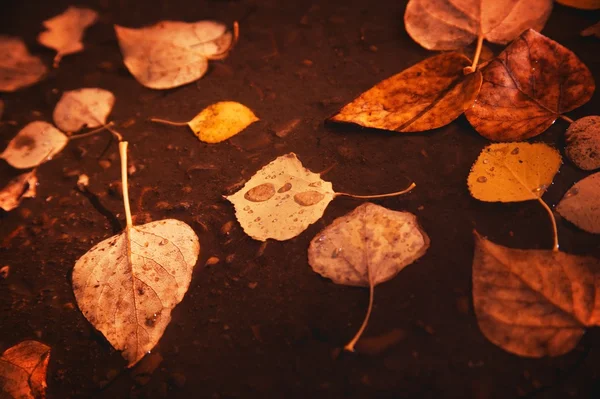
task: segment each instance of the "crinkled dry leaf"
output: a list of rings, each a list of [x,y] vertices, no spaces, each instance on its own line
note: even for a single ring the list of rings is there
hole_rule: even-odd
[[[587,10],[591,10],[600,9],[600,0],[556,0],[557,3],[567,6]]]
[[[5,92],[12,92],[31,85],[38,82],[47,73],[47,68],[39,58],[34,56],[30,55],[24,42],[19,38],[0,35],[0,91]]]
[[[16,168],[23,169],[34,167],[50,159],[64,148],[68,141],[68,137],[49,123],[41,121],[34,121],[25,126],[9,143],[6,149],[0,154],[0,158],[4,159],[12,166]]]
[[[192,273],[200,248],[197,236],[187,224],[173,219],[166,219],[128,228],[122,233],[109,238],[96,245],[76,262],[72,276],[73,288],[78,305],[89,322],[105,336],[112,346],[121,351],[130,368],[156,345],[171,319],[171,311],[183,298],[190,284]]]
[[[446,125],[453,121],[472,105],[479,92],[483,75],[478,71],[464,76],[463,69],[472,63],[466,56],[458,53],[444,53],[427,59],[379,83],[342,108],[339,113],[329,119],[335,122],[348,122],[367,127],[403,132],[415,132],[438,128]]]
[[[588,116],[577,120],[570,125],[565,134],[566,143],[567,143],[565,150],[566,156],[579,168],[585,170],[592,170],[600,168],[600,116]]]
[[[600,22],[599,22],[595,24],[583,30],[582,30],[580,34],[585,37],[588,36],[595,36],[600,39]]]
[[[557,150],[543,143],[534,143],[521,142],[517,143],[502,143],[492,144],[485,147],[472,167],[467,181],[470,192],[473,197],[482,201],[491,202],[517,202],[531,200],[536,200],[541,197],[551,183],[561,164],[561,157]]]
[[[109,91],[98,88],[84,88],[76,90],[64,92],[61,98],[58,102],[53,113],[53,118],[54,122],[58,128],[66,132],[76,132],[85,127],[93,128],[102,126],[106,124],[106,120],[111,111],[115,101],[114,95]]]
[[[416,216],[408,212],[393,211],[371,203],[364,203],[350,213],[335,220],[312,240],[308,252],[309,263],[314,271],[338,284],[357,286],[370,286],[371,300],[365,321],[355,341],[366,325],[371,309],[374,285],[390,280],[404,268],[425,254],[430,242],[428,237],[418,224]],[[353,350],[353,343],[346,349]]]
[[[237,192],[230,196],[226,197],[235,207],[237,218],[246,233],[252,238],[262,241],[271,238],[282,241],[290,239],[298,235],[321,217],[334,196],[332,184],[321,179],[319,175],[304,168],[294,152],[279,157],[261,169]]]
[[[592,257],[573,255],[557,251],[513,249],[495,244],[475,234],[475,252],[473,264],[473,295],[474,307],[480,329],[491,342],[505,350],[520,356],[534,357],[557,356],[567,353],[576,346],[586,327],[600,325],[600,306],[596,298],[600,297],[600,260]]]
[[[404,17],[407,33],[418,43],[429,50],[453,50],[466,46],[472,42],[480,35],[492,43],[506,44],[526,30],[530,28],[540,31],[544,26],[550,14],[553,0],[409,0]]]
[[[593,78],[589,70],[571,51],[537,32],[529,30],[518,38],[483,70],[483,82],[479,96],[472,107],[464,113],[471,124],[482,136],[494,141],[511,141],[522,140],[539,135],[552,125],[559,116],[584,104],[591,98],[595,87]]]
[[[237,38],[237,31],[233,34],[226,31],[226,26],[220,23],[211,21],[201,21],[193,23],[170,21],[163,21],[148,27],[137,29],[128,28],[115,25],[115,30],[124,59],[125,65],[139,83],[147,87],[155,89],[167,89],[177,87],[194,81],[202,77],[207,70],[209,59],[221,59],[227,56]]]
[[[208,143],[218,143],[227,139],[235,135],[243,130],[252,123],[259,120],[249,108],[237,102],[229,101],[223,101],[211,105],[204,109],[187,124],[201,141]]]
[[[0,190],[0,208],[7,212],[19,206],[21,202],[25,198],[34,198],[36,195],[36,190],[38,182],[35,169],[31,171],[23,173],[12,179],[5,187]]]
[[[41,399],[45,398],[46,384],[46,376],[47,368],[50,356],[51,347],[36,341],[28,340],[20,343],[6,350],[0,358],[0,398],[29,399]]]
[[[67,10],[60,14],[43,22],[44,26],[47,30],[39,34],[38,38],[38,42],[43,45],[50,48],[55,49],[57,53],[54,59],[54,66],[57,67],[63,56],[79,52],[84,49],[82,41],[83,35],[85,30],[96,22],[98,15],[94,10],[70,6]]]
[[[567,220],[584,230],[591,233],[600,234],[600,171],[581,180],[569,189],[557,206],[556,211]]]

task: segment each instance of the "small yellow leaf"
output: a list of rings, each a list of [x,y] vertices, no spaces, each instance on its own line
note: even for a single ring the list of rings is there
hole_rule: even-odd
[[[552,182],[554,176],[559,170],[561,163],[561,157],[557,150],[543,143],[513,142],[515,143],[504,143],[492,144],[483,149],[474,165],[468,177],[468,185],[471,195],[478,200],[489,202],[517,202],[531,200],[536,200],[542,196],[546,189]]]
[[[211,105],[204,109],[193,119],[188,124],[201,141],[208,143],[219,143],[237,134],[254,122],[259,120],[251,110],[242,104],[230,101],[223,101]]]

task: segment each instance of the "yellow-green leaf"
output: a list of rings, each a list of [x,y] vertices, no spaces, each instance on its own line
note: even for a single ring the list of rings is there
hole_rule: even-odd
[[[492,144],[484,148],[474,164],[468,177],[468,185],[471,195],[478,200],[489,202],[517,202],[531,200],[536,200],[542,196],[546,189],[551,183],[561,164],[561,157],[557,150],[543,143],[513,142],[515,143],[504,143]]]

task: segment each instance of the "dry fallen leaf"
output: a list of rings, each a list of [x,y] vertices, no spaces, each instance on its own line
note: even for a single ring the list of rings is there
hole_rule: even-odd
[[[68,137],[49,123],[41,121],[36,121],[28,124],[10,141],[6,149],[0,154],[0,158],[4,159],[12,166],[16,168],[23,169],[34,167],[50,159],[64,148],[68,141]]]
[[[595,36],[600,39],[600,22],[597,22],[597,23],[581,31],[580,35],[585,37],[589,36]]]
[[[591,98],[595,87],[593,78],[589,70],[571,51],[537,32],[530,30],[524,33],[509,46],[494,60],[490,62],[483,72],[483,83],[478,97],[473,106],[464,113],[471,124],[482,136],[495,141],[511,141],[522,140],[539,135],[552,125],[559,116],[584,104]]]
[[[237,219],[247,235],[257,240],[264,241],[270,238],[282,241],[295,237],[307,229],[309,225],[321,218],[328,204],[337,196],[343,195],[359,198],[375,198],[399,195],[411,190],[416,185],[412,184],[408,189],[395,193],[370,196],[357,196],[344,193],[335,193],[330,182],[322,180],[319,175],[306,169],[294,153],[290,153],[279,157],[261,169],[238,191],[232,195],[224,197],[234,205]]]
[[[76,90],[64,92],[61,98],[58,102],[53,113],[53,120],[57,127],[63,131],[68,132],[76,132],[85,127],[94,128],[102,126],[106,124],[106,120],[111,111],[115,101],[114,95],[109,91],[98,88],[84,88]]]
[[[17,399],[42,399],[46,397],[45,393],[46,389],[46,375],[50,354],[50,347],[37,341],[28,340],[20,343],[6,350],[0,358],[0,397],[4,399],[12,398]]]
[[[47,73],[47,68],[39,58],[34,56],[30,55],[24,42],[19,38],[0,35],[0,92],[12,92],[31,85],[38,82]]]
[[[345,106],[329,120],[336,122],[348,122],[367,127],[403,132],[415,132],[438,128],[448,124],[454,120],[473,104],[481,86],[482,76],[479,71],[464,76],[463,69],[472,64],[468,57],[454,52],[440,54],[427,59],[379,83]]]
[[[407,32],[417,43],[430,50],[453,50],[466,46],[479,37],[494,43],[505,44],[511,41],[525,30],[530,28],[540,31],[544,26],[552,9],[552,0],[495,0],[491,1],[473,0],[410,0],[407,6],[404,18]]]
[[[83,35],[85,30],[96,22],[98,15],[94,10],[70,6],[67,10],[60,14],[43,22],[46,31],[40,33],[38,37],[38,42],[43,45],[50,48],[55,49],[57,53],[54,59],[54,67],[58,67],[59,63],[63,56],[79,52],[84,49],[82,41]]]
[[[600,9],[600,0],[556,0],[557,3],[567,6],[587,10],[591,10]]]
[[[115,30],[124,59],[125,65],[138,82],[147,87],[155,89],[167,89],[177,87],[194,81],[202,77],[206,73],[208,66],[208,60],[225,58],[234,45],[238,35],[237,24],[234,25],[234,33],[228,32],[225,25],[217,22],[209,21],[201,21],[193,23],[170,21],[163,21],[145,28],[135,29],[115,25]]]
[[[372,309],[374,286],[389,280],[399,273],[402,269],[424,255],[428,248],[430,242],[428,237],[418,224],[416,216],[408,212],[393,211],[371,203],[364,203],[350,213],[335,220],[312,240],[308,252],[309,263],[314,271],[338,284],[356,286],[368,286],[370,290],[369,307],[363,324],[354,338],[344,349],[354,352],[354,346],[360,337],[366,326]]]
[[[585,170],[592,170],[600,168],[600,116],[588,116],[577,120],[570,125],[565,134],[566,145],[565,152],[567,157],[579,168]]]
[[[237,134],[242,131],[251,124],[260,119],[247,107],[237,102],[229,101],[223,101],[210,105],[204,109],[189,122],[173,122],[156,118],[151,118],[151,121],[176,126],[189,126],[201,141],[208,143],[219,143]]]
[[[127,182],[127,142],[120,142],[122,184],[127,224],[124,231],[97,244],[76,262],[72,275],[73,289],[78,306],[91,324],[103,334],[113,347],[121,351],[130,368],[156,345],[170,321],[172,309],[182,300],[190,284],[193,268],[197,260],[200,248],[198,238],[190,226],[183,222],[172,219],[159,220],[138,226],[133,226],[129,205]]]
[[[600,325],[600,307],[596,298],[600,297],[600,260],[592,257],[578,256],[556,251],[514,249],[497,245],[475,233],[475,252],[473,264],[473,298],[475,311],[480,329],[491,342],[505,350],[520,356],[534,357],[557,356],[567,353],[576,346],[586,327]]]
[[[600,234],[600,171],[583,179],[578,182],[570,188],[556,207],[557,212],[566,219],[580,228],[591,233]]]
[[[7,212],[19,206],[21,202],[24,198],[34,198],[36,195],[36,190],[38,182],[35,169],[31,171],[23,173],[9,181],[7,185],[0,190],[0,208]]]

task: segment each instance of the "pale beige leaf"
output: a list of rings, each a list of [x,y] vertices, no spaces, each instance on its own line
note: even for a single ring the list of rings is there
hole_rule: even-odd
[[[12,92],[31,85],[38,82],[47,72],[47,68],[39,58],[31,55],[28,51],[26,46],[20,38],[0,35],[0,92]]]
[[[408,212],[393,211],[371,203],[364,203],[350,213],[335,220],[312,240],[308,252],[309,263],[314,271],[338,284],[360,286],[376,285],[391,279],[405,267],[424,255],[429,246],[429,238],[419,225],[416,216]]]
[[[24,341],[6,350],[0,358],[0,398],[29,399],[41,399],[45,398],[46,384],[46,376],[47,368],[50,356],[50,347],[39,342],[30,340]]]
[[[237,218],[246,233],[252,238],[262,241],[271,238],[282,241],[290,239],[300,234],[311,224],[317,221],[323,214],[327,206],[334,197],[332,184],[321,179],[319,174],[314,173],[303,167],[296,154],[291,153],[279,157],[261,169],[236,193],[226,198],[234,204]]]
[[[512,249],[492,243],[476,234],[476,241],[473,265],[473,298],[475,311],[480,329],[491,342],[505,350],[518,355],[530,357],[559,356],[573,349],[585,331],[585,326],[598,326],[600,322],[600,260],[590,257],[573,255],[557,251]]]
[[[7,147],[0,156],[12,166],[16,168],[23,169],[34,167],[50,159],[64,148],[68,141],[68,137],[49,123],[41,121],[34,121],[25,126],[9,143]]]
[[[473,197],[482,201],[493,202],[517,202],[531,200],[536,200],[541,197],[552,182],[561,165],[561,156],[554,148],[542,143],[517,142],[492,144],[485,147],[472,167],[467,181],[470,192]]]
[[[5,187],[0,190],[0,208],[7,212],[19,206],[21,202],[24,198],[34,198],[36,195],[36,190],[38,182],[35,169],[31,171],[23,173],[12,179]]]
[[[578,182],[570,188],[556,207],[556,211],[567,220],[584,230],[591,233],[600,234],[600,171],[583,179]]]
[[[39,34],[38,38],[38,42],[43,45],[57,51],[54,61],[54,66],[57,67],[63,56],[79,52],[84,49],[82,41],[83,35],[85,30],[96,22],[98,15],[94,10],[70,6],[67,10],[60,14],[43,22],[44,26],[47,30]]]
[[[115,101],[114,95],[109,91],[98,88],[84,88],[76,90],[64,92],[61,98],[58,102],[53,113],[53,119],[56,126],[63,131],[68,132],[76,132],[85,127],[94,128],[102,126],[106,124],[106,120],[112,109]]]
[[[252,123],[259,120],[249,108],[237,102],[229,101],[223,101],[211,105],[204,109],[187,124],[201,141],[208,143],[217,143],[225,140],[235,135],[243,130]]]
[[[407,33],[418,43],[429,50],[452,50],[461,48],[471,43],[481,34],[484,38],[493,43],[506,44],[518,36],[524,31],[530,28],[541,32],[552,10],[553,0],[409,0],[404,17]]]
[[[208,59],[225,57],[234,42],[233,34],[226,32],[226,26],[220,23],[211,21],[203,21],[192,23],[169,21],[163,21],[154,25],[138,29],[128,28],[115,25],[116,33],[126,66],[139,83],[147,87],[155,89],[167,89],[177,87],[194,81],[202,77],[208,69]]]
[[[79,307],[92,325],[102,333],[115,349],[120,350],[130,368],[156,345],[170,321],[172,309],[182,300],[190,284],[193,268],[197,260],[200,248],[197,236],[188,225],[178,220],[167,219],[132,227],[124,232],[98,243],[77,261],[72,274],[73,290]]]

